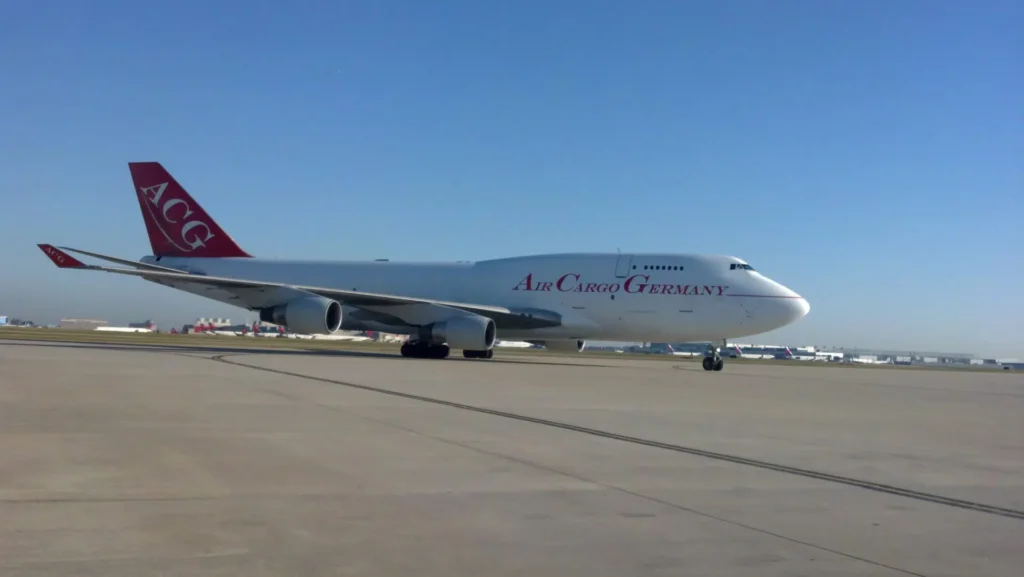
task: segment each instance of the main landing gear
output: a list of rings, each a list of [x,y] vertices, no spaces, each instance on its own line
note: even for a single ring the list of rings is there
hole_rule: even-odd
[[[724,367],[724,361],[720,355],[720,349],[712,345],[705,352],[702,361],[702,368],[706,371],[721,371]]]
[[[450,354],[450,347],[444,344],[440,344],[423,341],[413,341],[404,343],[401,347],[400,352],[403,357],[430,359],[442,359],[447,358]],[[463,350],[463,356],[468,359],[489,359],[493,357],[494,352],[491,348],[490,350]]]
[[[403,357],[421,358],[430,359],[443,359],[448,357],[450,353],[450,349],[447,345],[441,344],[436,344],[423,341],[416,341],[414,342],[406,342],[401,347],[400,352]]]

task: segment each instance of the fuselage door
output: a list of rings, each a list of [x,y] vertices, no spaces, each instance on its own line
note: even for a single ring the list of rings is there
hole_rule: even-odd
[[[631,267],[632,255],[622,254],[620,253],[617,258],[615,273],[616,278],[623,278],[628,276]]]

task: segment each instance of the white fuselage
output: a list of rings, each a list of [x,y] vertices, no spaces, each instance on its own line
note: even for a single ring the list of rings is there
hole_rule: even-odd
[[[543,309],[561,314],[564,326],[527,330],[498,330],[499,339],[572,339],[630,341],[710,341],[759,334],[790,324],[807,314],[810,305],[799,295],[753,270],[739,258],[712,255],[583,253],[527,256],[464,263],[328,262],[235,258],[209,258],[143,257],[142,262],[216,276],[414,297],[482,305]],[[353,321],[347,306],[343,328],[399,333],[415,333],[415,327],[372,321]],[[199,285],[163,281],[172,287],[238,306],[238,301],[227,293]]]

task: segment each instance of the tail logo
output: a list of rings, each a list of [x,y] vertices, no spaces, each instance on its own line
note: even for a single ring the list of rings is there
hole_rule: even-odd
[[[215,236],[207,223],[197,219],[188,220],[194,215],[194,211],[185,200],[178,198],[163,199],[163,195],[169,183],[165,182],[159,184],[139,188],[139,192],[147,202],[144,205],[152,219],[168,242],[181,251],[190,252],[204,246]],[[179,227],[178,234],[180,241],[173,238],[169,231]]]

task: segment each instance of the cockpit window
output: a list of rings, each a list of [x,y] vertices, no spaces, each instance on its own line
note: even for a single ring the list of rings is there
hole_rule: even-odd
[[[730,270],[745,270],[754,271],[755,269],[748,264],[742,263],[734,263],[730,265]]]

